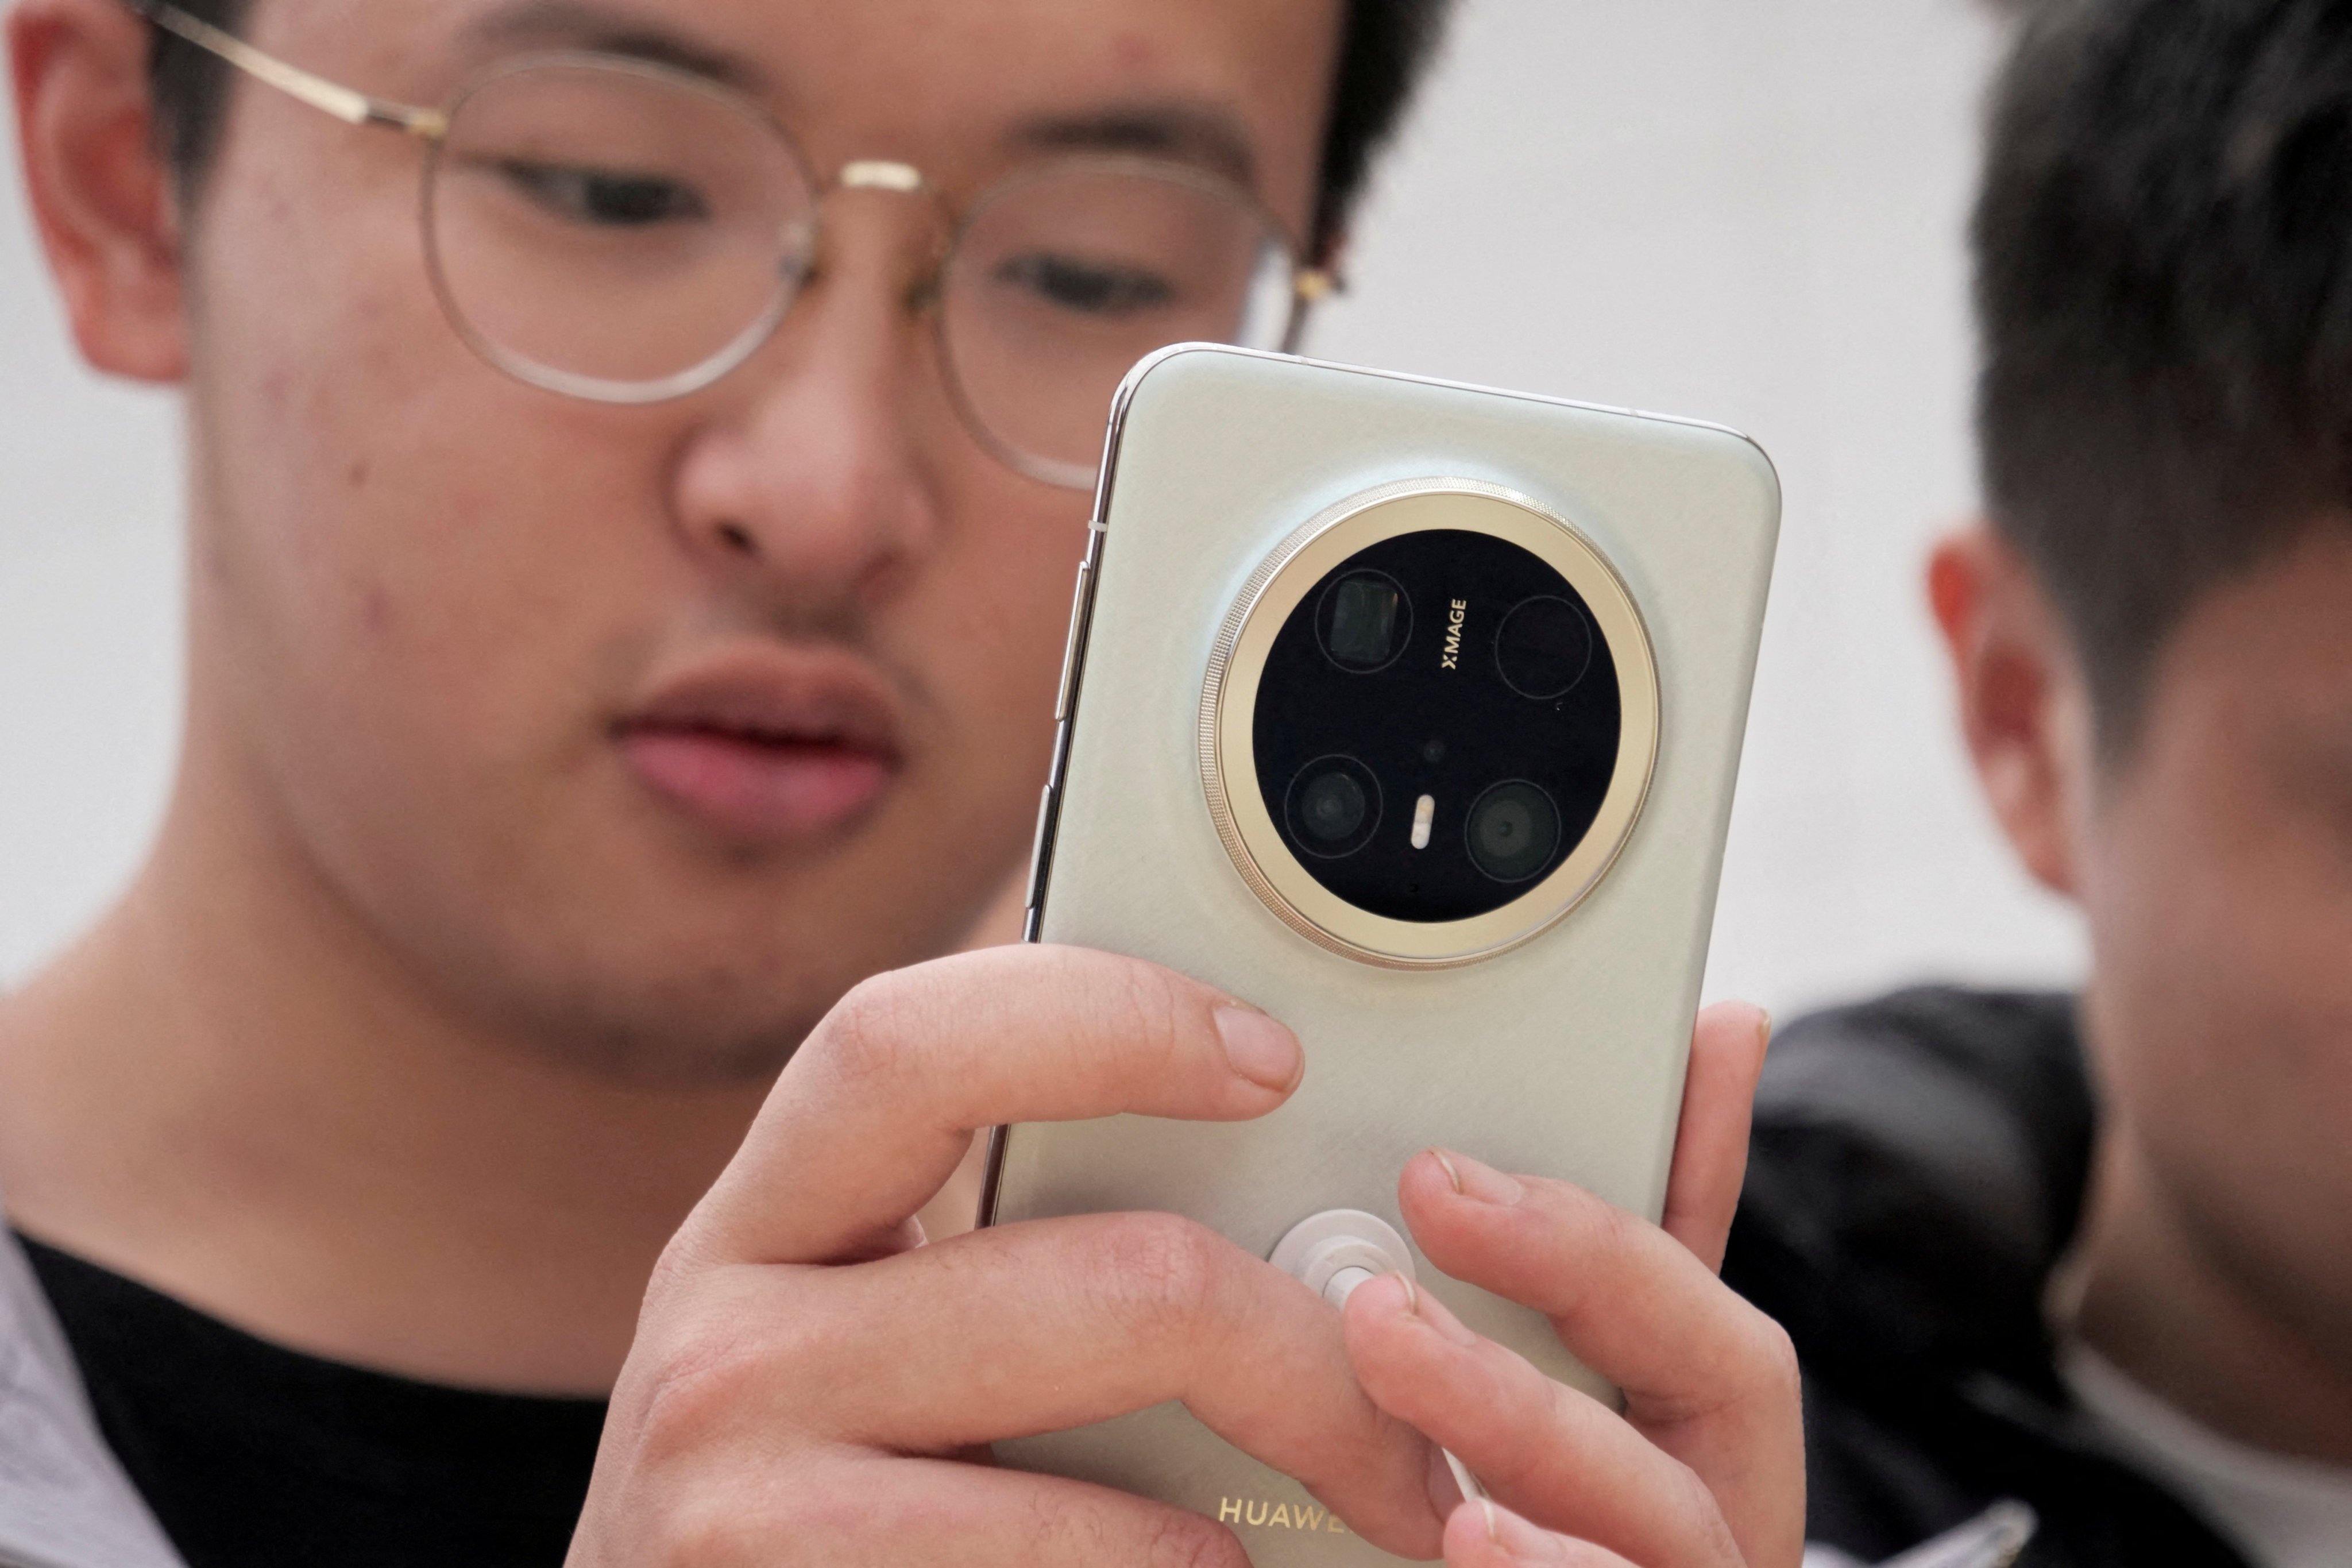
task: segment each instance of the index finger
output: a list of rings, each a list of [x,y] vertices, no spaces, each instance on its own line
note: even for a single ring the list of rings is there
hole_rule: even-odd
[[[1802,1445],[1796,1361],[1784,1331],[1718,1281],[1710,1267],[1664,1232],[1566,1183],[1506,1175],[1464,1156],[1430,1153],[1410,1163],[1401,1184],[1402,1204],[1421,1247],[1440,1270],[1548,1315],[1567,1349],[1624,1393],[1626,1419],[1650,1441],[1688,1467],[1706,1484],[1751,1560],[1763,1541],[1773,1556],[1791,1531],[1801,1531]]]
[[[1749,1139],[1752,1103],[1772,1028],[1768,1014],[1746,1004],[1718,1003],[1701,1011],[1695,1026],[1662,1227],[1712,1268],[1720,1268],[1744,1179]]]
[[[1303,1077],[1304,1059],[1295,1037],[1280,1024],[1225,994],[1146,962],[1076,948],[1026,946],[971,952],[876,977],[858,986],[822,1021],[788,1066],[739,1152],[689,1220],[677,1245],[688,1255],[711,1262],[824,1262],[896,1250],[906,1243],[908,1220],[956,1167],[975,1131],[1006,1122],[1085,1120],[1126,1112],[1205,1121],[1254,1119],[1282,1104]]]

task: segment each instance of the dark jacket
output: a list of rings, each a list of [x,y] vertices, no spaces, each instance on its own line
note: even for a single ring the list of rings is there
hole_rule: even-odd
[[[2042,1520],[2020,1568],[2244,1568],[2241,1558],[2180,1501],[2114,1455],[2058,1378],[2041,1308],[2045,1282],[2075,1230],[2088,1174],[2095,1112],[2068,997],[1922,989],[1800,1020],[1777,1036],[1759,1087],[1754,1146],[1724,1277],[1791,1333],[1804,1368],[1811,1537],[1873,1563],[1959,1523],[2003,1498],[2026,1501]]]

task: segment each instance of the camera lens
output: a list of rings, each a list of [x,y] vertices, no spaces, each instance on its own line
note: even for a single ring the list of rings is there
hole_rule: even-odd
[[[1480,871],[1495,880],[1507,883],[1528,880],[1548,867],[1559,845],[1560,818],[1552,800],[1539,786],[1525,781],[1508,781],[1490,787],[1475,801],[1465,822],[1470,857]]]
[[[1378,826],[1381,810],[1379,784],[1365,765],[1350,756],[1328,756],[1310,763],[1297,775],[1287,794],[1286,813],[1294,844],[1307,853],[1328,859],[1353,854],[1369,843]]]
[[[1326,589],[1318,615],[1319,640],[1327,656],[1341,668],[1357,673],[1371,673],[1391,663],[1411,637],[1412,607],[1399,583],[1382,572],[1363,571],[1345,576]]]
[[[1582,608],[1564,598],[1545,595],[1523,601],[1507,614],[1497,630],[1496,650],[1498,668],[1505,683],[1522,696],[1537,700],[1552,700],[1565,695],[1583,679],[1591,664],[1594,640],[1592,627]]]

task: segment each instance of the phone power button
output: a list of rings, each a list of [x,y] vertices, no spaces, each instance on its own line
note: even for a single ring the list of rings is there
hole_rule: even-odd
[[[1090,551],[1088,559],[1081,562],[1078,571],[1055,710],[1056,721],[1066,720],[1069,714],[1080,642],[1080,634],[1086,609],[1092,566]]]
[[[1033,847],[1031,870],[1026,900],[1027,908],[1034,911],[1041,905],[1046,871],[1047,836],[1053,815],[1054,791],[1050,784],[1042,793]]]

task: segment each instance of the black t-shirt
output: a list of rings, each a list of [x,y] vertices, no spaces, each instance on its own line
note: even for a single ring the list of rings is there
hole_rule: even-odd
[[[247,1334],[133,1281],[28,1238],[24,1245],[75,1354],[107,1441],[191,1568],[553,1568],[562,1563],[583,1499],[605,1410],[603,1401],[508,1394],[425,1384],[300,1354]]]

